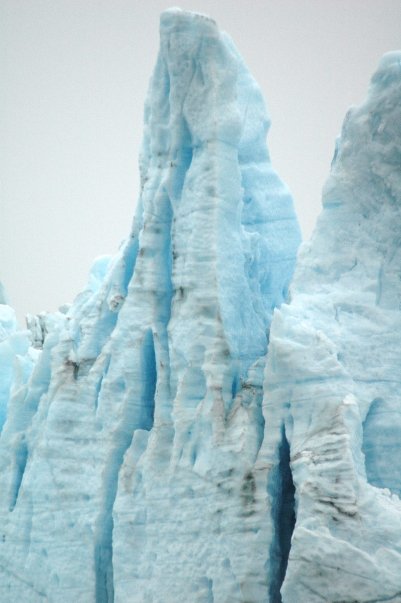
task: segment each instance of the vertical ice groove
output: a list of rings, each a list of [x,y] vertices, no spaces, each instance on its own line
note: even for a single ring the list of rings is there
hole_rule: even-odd
[[[153,425],[157,374],[154,343],[152,331],[148,328],[143,337],[140,356],[140,372],[142,376],[139,399],[137,401],[131,391],[127,393],[128,398],[120,428],[114,435],[110,456],[106,463],[103,481],[103,494],[102,509],[97,524],[95,550],[96,603],[114,603],[113,554],[113,508],[116,496],[118,483],[118,476],[125,454],[131,443],[137,429],[150,431]]]
[[[143,416],[140,428],[150,431],[153,425],[154,420],[155,394],[157,379],[157,372],[153,334],[150,328],[148,329],[145,335],[142,350],[142,357],[141,361],[142,367],[141,372],[142,376],[142,389],[140,403],[143,410]]]
[[[271,476],[270,494],[272,502],[271,515],[272,513],[274,535],[269,554],[270,574],[269,603],[282,603],[282,597],[280,591],[285,577],[291,545],[291,539],[295,524],[295,490],[290,465],[290,449],[285,430],[285,425],[281,426],[281,439],[277,453],[277,465]]]
[[[15,455],[15,459],[14,478],[12,484],[12,488],[10,504],[10,511],[13,511],[15,506],[17,502],[19,492],[23,478],[28,458],[28,451],[27,444],[24,437],[22,437],[20,442],[16,449]]]

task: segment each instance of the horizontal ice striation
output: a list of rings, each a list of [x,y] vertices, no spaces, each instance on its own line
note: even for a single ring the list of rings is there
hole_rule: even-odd
[[[277,583],[274,600],[290,603],[401,601],[401,498],[401,270],[401,53],[395,52],[384,56],[372,80],[367,100],[348,112],[337,146],[330,177],[324,189],[323,210],[311,241],[302,247],[291,291],[292,302],[276,311],[271,328],[269,353],[265,376],[264,413],[267,428],[257,463],[260,476],[257,492],[266,490],[275,501],[274,478],[279,468],[283,429],[290,445],[292,478],[295,486],[296,522],[283,586]],[[280,541],[283,526],[272,515],[270,580],[288,551]]]
[[[253,465],[263,438],[262,381],[272,311],[285,299],[299,241],[299,231],[288,192],[271,167],[264,139],[269,125],[260,91],[228,37],[207,17],[171,9],[161,16],[161,47],[145,107],[145,133],[140,165],[142,190],[131,234],[114,259],[103,258],[95,264],[89,286],[68,311],[65,327],[46,337],[39,362],[23,395],[13,400],[0,442],[0,601],[109,603],[113,601],[165,603],[216,601],[267,602],[268,590],[265,565],[269,554],[264,526],[268,512],[266,495],[257,496]]]

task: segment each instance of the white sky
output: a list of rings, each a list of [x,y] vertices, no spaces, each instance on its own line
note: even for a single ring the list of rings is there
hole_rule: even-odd
[[[116,251],[121,240],[128,235],[137,198],[138,184],[137,158],[142,135],[143,102],[158,48],[158,21],[160,12],[172,4],[161,0],[1,0],[0,5],[0,188],[0,277],[20,318],[27,312],[51,311],[74,298],[85,283],[90,266],[95,256]],[[180,7],[209,14],[230,34],[262,89],[273,122],[268,141],[274,167],[291,188],[304,236],[309,237],[320,207],[320,190],[328,174],[336,136],[348,107],[364,99],[371,75],[383,53],[401,47],[401,0],[181,0]]]

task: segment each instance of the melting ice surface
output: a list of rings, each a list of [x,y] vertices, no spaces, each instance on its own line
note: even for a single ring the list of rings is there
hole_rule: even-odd
[[[1,406],[5,421],[0,440],[0,600],[5,602],[184,603],[277,603],[401,601],[401,548],[398,528],[401,512],[399,463],[388,461],[399,456],[398,356],[400,279],[398,271],[400,183],[400,54],[387,55],[373,79],[368,101],[348,115],[324,198],[324,209],[312,242],[302,248],[289,305],[285,304],[300,237],[289,194],[272,168],[265,142],[269,122],[260,91],[229,38],[207,17],[172,9],[162,14],[160,51],[146,101],[140,199],[131,234],[115,258],[100,258],[93,266],[88,285],[65,315],[29,320],[34,344],[43,348],[28,381],[1,376],[8,388]]]

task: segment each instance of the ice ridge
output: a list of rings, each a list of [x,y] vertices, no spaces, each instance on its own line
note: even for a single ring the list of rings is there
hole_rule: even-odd
[[[273,170],[265,142],[269,121],[259,89],[228,36],[220,32],[212,19],[173,8],[160,16],[160,50],[146,102],[144,138],[140,161],[141,191],[132,231],[115,258],[101,258],[92,269],[88,287],[79,295],[60,323],[44,337],[43,320],[30,320],[40,354],[30,380],[8,403],[7,418],[0,440],[0,601],[96,602],[261,601],[267,599],[267,538],[259,529],[267,512],[265,492],[257,496],[253,467],[263,438],[262,383],[272,314],[287,296],[300,236],[289,193]],[[282,539],[288,549],[288,534]]]

